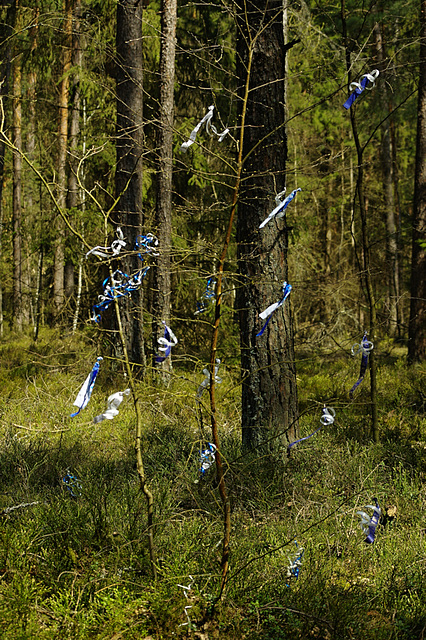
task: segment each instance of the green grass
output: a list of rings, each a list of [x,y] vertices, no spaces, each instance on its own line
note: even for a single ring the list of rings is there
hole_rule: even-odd
[[[426,442],[424,374],[420,368],[406,369],[402,354],[379,358],[378,375],[381,444],[371,443],[368,408],[368,377],[351,403],[346,395],[356,378],[359,364],[343,356],[306,356],[298,362],[301,437],[316,429],[323,401],[336,408],[336,422],[293,449],[291,456],[278,456],[272,461],[259,456],[240,455],[239,389],[231,369],[222,368],[223,383],[218,386],[218,414],[228,488],[232,504],[231,571],[226,598],[212,606],[218,593],[223,526],[221,506],[213,469],[200,482],[198,456],[202,435],[193,396],[202,379],[201,366],[192,371],[175,369],[167,390],[147,379],[140,386],[144,427],[144,462],[155,502],[155,530],[159,575],[157,583],[152,582],[147,546],[145,502],[139,488],[133,449],[134,415],[130,398],[121,404],[119,417],[96,425],[90,420],[105,409],[106,396],[127,386],[120,369],[113,361],[104,360],[89,406],[75,419],[68,418],[77,392],[98,354],[90,341],[43,331],[36,346],[28,338],[12,339],[0,346],[0,417],[0,511],[22,503],[38,503],[0,515],[0,617],[3,637],[12,640],[29,638],[58,639],[209,638],[259,640],[312,638],[344,640],[421,639],[426,632],[426,522],[425,518]],[[384,510],[396,506],[396,516],[382,518],[374,545],[365,545],[357,513],[376,496]],[[294,538],[306,549],[299,579],[287,586],[288,557],[294,549]],[[81,496],[73,499],[61,481],[69,468],[83,484]],[[193,584],[187,600],[181,585]],[[185,605],[192,624],[186,624]],[[204,431],[208,437],[207,410]]]

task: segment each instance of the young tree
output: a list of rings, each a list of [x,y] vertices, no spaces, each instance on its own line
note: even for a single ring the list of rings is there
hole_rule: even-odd
[[[117,105],[115,190],[118,201],[115,210],[116,223],[121,227],[129,245],[133,249],[135,238],[141,233],[142,217],[142,157],[143,135],[142,123],[143,113],[142,28],[142,3],[137,0],[120,0],[117,5],[116,44],[116,83]],[[142,293],[141,289],[122,301],[122,320],[130,357],[132,362],[145,366],[142,311]],[[130,275],[142,267],[137,255],[131,254],[123,259],[124,271]]]
[[[426,0],[421,0],[420,7],[421,12],[420,51],[420,61],[418,95],[417,128],[417,140],[415,174],[413,215],[412,252],[410,293],[411,295],[410,306],[408,357],[410,363],[423,361],[426,356],[426,251],[425,247],[426,235]]]
[[[237,239],[240,282],[237,298],[241,341],[242,391],[242,428],[243,446],[248,449],[267,442],[272,450],[294,438],[297,431],[298,408],[291,311],[291,304],[289,300],[276,313],[262,336],[256,336],[261,326],[258,313],[280,298],[282,283],[288,279],[287,256],[288,242],[286,222],[273,220],[261,230],[259,226],[274,206],[274,196],[284,188],[287,151],[285,127],[284,83],[286,51],[295,43],[284,45],[283,30],[282,0],[256,2],[247,0],[240,7],[237,24],[237,73],[241,87],[240,96],[243,105],[245,78],[249,76],[248,97],[246,105],[241,189],[238,207]]]

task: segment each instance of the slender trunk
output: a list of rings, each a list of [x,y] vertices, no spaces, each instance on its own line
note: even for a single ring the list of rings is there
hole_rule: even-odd
[[[171,305],[171,276],[170,271],[171,257],[172,185],[172,166],[174,107],[175,50],[177,11],[177,0],[162,0],[161,44],[160,63],[160,108],[158,138],[158,150],[159,158],[157,180],[157,196],[155,222],[160,250],[153,276],[153,353],[154,357],[158,346],[157,342],[161,328],[160,320],[169,324]],[[161,364],[162,370],[171,370],[171,356]]]
[[[22,165],[21,153],[22,147],[22,138],[21,121],[22,117],[21,108],[21,58],[18,54],[15,58],[13,66],[13,143],[18,151],[13,151],[13,325],[18,331],[22,331],[23,327],[22,292],[22,228],[21,224],[22,212],[22,185],[21,181]]]
[[[410,293],[411,297],[410,302],[409,337],[408,352],[408,361],[412,363],[424,361],[426,354],[426,253],[424,242],[426,235],[426,0],[421,0],[420,6],[421,10],[420,59],[417,122],[417,139],[415,173],[413,219],[411,272]]]
[[[115,217],[132,249],[135,243],[135,238],[141,233],[142,219],[142,177],[143,123],[142,18],[142,3],[137,0],[120,0],[117,5],[116,47],[117,63],[116,68],[117,124],[115,189],[118,200],[115,212]],[[142,288],[120,301],[121,318],[129,356],[133,362],[141,366],[142,376],[145,369],[145,354],[144,347],[142,305],[143,299]],[[122,260],[125,273],[132,274],[141,269],[142,265],[137,255],[129,255]],[[123,355],[118,344],[118,355]]]
[[[71,66],[71,57],[73,0],[65,0],[63,29],[64,33],[64,40],[62,75],[59,91],[59,121],[58,144],[57,171],[58,178],[57,183],[57,201],[60,208],[65,211],[66,201],[67,179],[66,175],[68,138],[69,102],[69,77]],[[53,284],[54,312],[56,319],[59,315],[64,305],[64,274],[65,252],[65,226],[61,216],[57,216],[55,221],[57,230],[54,251],[54,280]]]

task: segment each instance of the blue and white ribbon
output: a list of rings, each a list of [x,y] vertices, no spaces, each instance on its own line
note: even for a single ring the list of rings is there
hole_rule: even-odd
[[[150,255],[154,257],[160,256],[156,250],[159,244],[158,238],[152,233],[148,233],[147,235],[140,235],[136,237],[134,250],[138,252],[138,257],[144,262],[146,256]]]
[[[117,392],[109,396],[107,400],[107,410],[103,413],[95,417],[92,421],[96,424],[106,419],[111,420],[118,415],[119,411],[118,409],[122,402],[124,397],[130,395],[130,389],[127,389],[122,392]]]
[[[367,340],[367,332],[365,332],[360,344],[354,344],[351,349],[352,356],[356,356],[360,353],[362,354],[361,361],[360,371],[360,375],[358,379],[349,392],[350,398],[353,398],[353,395],[358,386],[361,384],[364,379],[368,364],[369,354],[374,347],[373,343]]]
[[[199,387],[197,391],[196,398],[198,401],[202,395],[204,390],[210,386],[210,373],[208,369],[203,369],[203,371],[205,378]],[[218,372],[220,365],[221,361],[220,359],[216,359],[214,374],[214,380],[216,384],[220,384],[223,380],[218,376]]]
[[[126,242],[122,231],[120,227],[116,228],[117,239],[113,241],[110,247],[97,246],[92,249],[86,253],[86,260],[89,255],[95,255],[101,259],[104,258],[112,258],[118,256],[122,248],[126,246]]]
[[[357,514],[361,516],[361,520],[360,525],[363,532],[366,537],[365,542],[369,544],[373,543],[375,539],[376,528],[378,524],[381,514],[381,510],[377,498],[373,498],[375,505],[368,505],[364,508],[373,509],[373,515],[369,516],[366,512],[362,511],[357,511]]]
[[[214,300],[216,295],[215,292],[216,280],[212,277],[210,277],[207,282],[206,289],[201,297],[201,302],[197,302],[197,308],[193,315],[196,315],[205,312],[208,307]]]
[[[200,459],[201,463],[200,472],[203,477],[207,470],[214,464],[215,460],[215,455],[218,448],[212,443],[208,443],[206,449],[200,451]]]
[[[158,355],[154,358],[156,363],[161,363],[169,356],[171,352],[171,348],[177,344],[178,340],[172,330],[169,328],[163,320],[164,328],[164,337],[158,338],[158,343],[163,346],[159,346],[159,351],[163,351],[165,355]]]
[[[70,417],[74,417],[78,415],[87,405],[89,401],[94,387],[95,381],[99,371],[100,364],[103,359],[102,357],[98,357],[90,373],[87,377],[79,392],[75,401],[73,404],[79,408],[77,412],[73,413]]]
[[[283,305],[285,301],[289,296],[293,286],[284,281],[282,289],[283,293],[283,297],[277,302],[269,306],[269,307],[259,314],[259,317],[263,320],[267,319],[261,330],[256,334],[256,337],[262,336],[273,314],[277,309]]]
[[[349,91],[353,91],[343,105],[345,109],[350,109],[350,108],[360,94],[366,89],[370,90],[375,87],[375,82],[379,75],[379,70],[375,69],[370,73],[372,74],[368,73],[360,77],[359,83],[353,81],[349,86]],[[367,86],[370,81],[373,85],[370,87]]]
[[[149,270],[148,266],[131,276],[117,269],[110,277],[105,279],[102,285],[104,289],[103,294],[98,296],[98,303],[92,306],[93,315],[91,319],[96,322],[100,321],[101,317],[100,313],[108,308],[115,299],[127,296],[131,296],[131,293],[140,287],[143,279]]]
[[[290,582],[292,579],[296,580],[298,579],[303,560],[304,552],[304,548],[298,545],[297,541],[295,541],[296,546],[296,550],[293,557],[288,556],[289,564],[287,568],[287,573],[288,583],[286,583],[286,587],[290,587]]]
[[[273,210],[263,222],[259,225],[259,229],[260,229],[267,225],[269,221],[275,218],[279,219],[285,216],[285,211],[289,204],[294,198],[296,196],[297,192],[301,191],[301,188],[297,188],[290,193],[284,200],[281,200],[281,197],[285,195],[286,189],[285,189],[276,196],[275,201],[277,206]]]
[[[70,493],[72,497],[76,498],[81,496],[81,483],[78,478],[76,478],[68,469],[66,474],[62,480],[65,486]]]
[[[192,131],[188,140],[181,145],[180,150],[182,152],[186,152],[188,149],[195,141],[198,133],[204,124],[206,125],[206,131],[210,136],[214,134],[218,137],[218,141],[221,143],[229,131],[228,127],[221,133],[218,132],[216,128],[211,122],[213,117],[214,105],[209,106],[206,114],[196,126]]]
[[[324,405],[320,419],[321,426],[308,436],[299,439],[289,444],[287,449],[288,453],[292,447],[297,444],[312,437],[314,435],[324,426],[330,425],[334,423],[335,415],[335,410],[331,407],[329,408]]]

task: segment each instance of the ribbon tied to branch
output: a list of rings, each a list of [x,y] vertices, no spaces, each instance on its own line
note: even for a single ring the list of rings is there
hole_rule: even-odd
[[[290,582],[292,579],[296,580],[298,579],[303,560],[304,551],[304,547],[299,547],[297,541],[295,541],[296,547],[293,557],[288,556],[289,564],[287,568],[287,574],[288,582],[285,586],[290,587]]]
[[[365,74],[360,78],[359,82],[352,82],[349,86],[349,91],[353,91],[343,105],[345,109],[350,109],[350,108],[360,94],[366,89],[370,90],[375,87],[375,82],[379,75],[379,70],[375,69],[369,73]],[[371,82],[371,87],[366,85]]]
[[[106,419],[111,420],[118,415],[119,411],[118,409],[123,400],[124,396],[127,396],[131,393],[129,388],[121,392],[117,392],[109,396],[107,400],[107,410],[103,413],[95,417],[92,421],[96,424]]]
[[[256,337],[262,336],[273,314],[278,308],[282,306],[290,294],[293,286],[284,281],[282,289],[283,293],[283,297],[277,302],[269,306],[269,307],[259,314],[259,317],[263,320],[267,319],[261,330],[256,334]]]
[[[373,509],[373,516],[368,515],[365,511],[357,511],[357,514],[361,516],[361,520],[360,525],[363,532],[366,536],[365,541],[368,544],[372,544],[375,539],[376,528],[379,522],[381,514],[381,510],[377,498],[373,498],[375,505],[367,505],[364,509]]]
[[[290,449],[295,445],[301,442],[310,438],[318,432],[323,426],[327,426],[333,424],[335,419],[335,410],[332,408],[324,405],[320,419],[320,426],[314,432],[307,436],[299,439],[289,444],[287,450],[290,455]]]
[[[221,133],[218,132],[215,126],[211,122],[213,117],[214,105],[209,106],[206,114],[200,121],[192,131],[188,140],[181,145],[180,150],[182,152],[186,152],[188,149],[195,141],[198,133],[204,124],[205,124],[207,134],[211,136],[214,134],[218,137],[218,142],[222,142],[225,137],[228,133],[229,129],[227,128]]]
[[[206,289],[201,297],[201,301],[197,303],[197,308],[193,315],[197,315],[205,312],[208,307],[214,300],[216,295],[215,291],[216,281],[212,276],[207,281]]]
[[[171,353],[171,348],[177,344],[178,340],[172,330],[169,328],[163,320],[164,328],[164,337],[159,337],[157,341],[161,346],[159,346],[159,351],[163,351],[165,355],[156,355],[155,362],[158,364],[162,363]]]
[[[78,415],[87,405],[89,401],[95,384],[96,378],[99,372],[100,364],[103,359],[102,357],[98,357],[91,371],[87,377],[80,390],[74,403],[73,404],[78,407],[78,411],[70,415],[70,417],[74,417]]]
[[[351,349],[352,356],[357,356],[360,352],[362,355],[361,359],[360,374],[358,379],[349,392],[350,398],[353,398],[353,395],[358,386],[361,384],[364,379],[368,364],[369,358],[369,354],[372,350],[374,348],[374,344],[367,339],[367,332],[365,332],[360,344],[354,344]]]
[[[197,391],[196,398],[199,401],[203,393],[204,389],[209,388],[211,379],[210,373],[208,369],[203,369],[203,371],[205,378],[199,387]],[[220,366],[221,360],[217,358],[214,370],[214,378],[215,384],[219,384],[223,381],[218,375],[218,371]]]
[[[301,191],[301,188],[297,188],[290,193],[284,200],[280,199],[285,195],[286,189],[279,193],[275,198],[276,206],[273,210],[263,222],[259,225],[259,229],[260,229],[267,225],[271,220],[275,218],[279,219],[285,216],[285,211],[289,204],[296,196],[297,192]]]
[[[116,228],[117,239],[113,241],[110,247],[97,246],[92,249],[85,254],[86,260],[89,255],[95,255],[101,259],[104,258],[113,258],[117,256],[120,252],[122,248],[126,246],[126,242],[122,231],[120,227]]]

